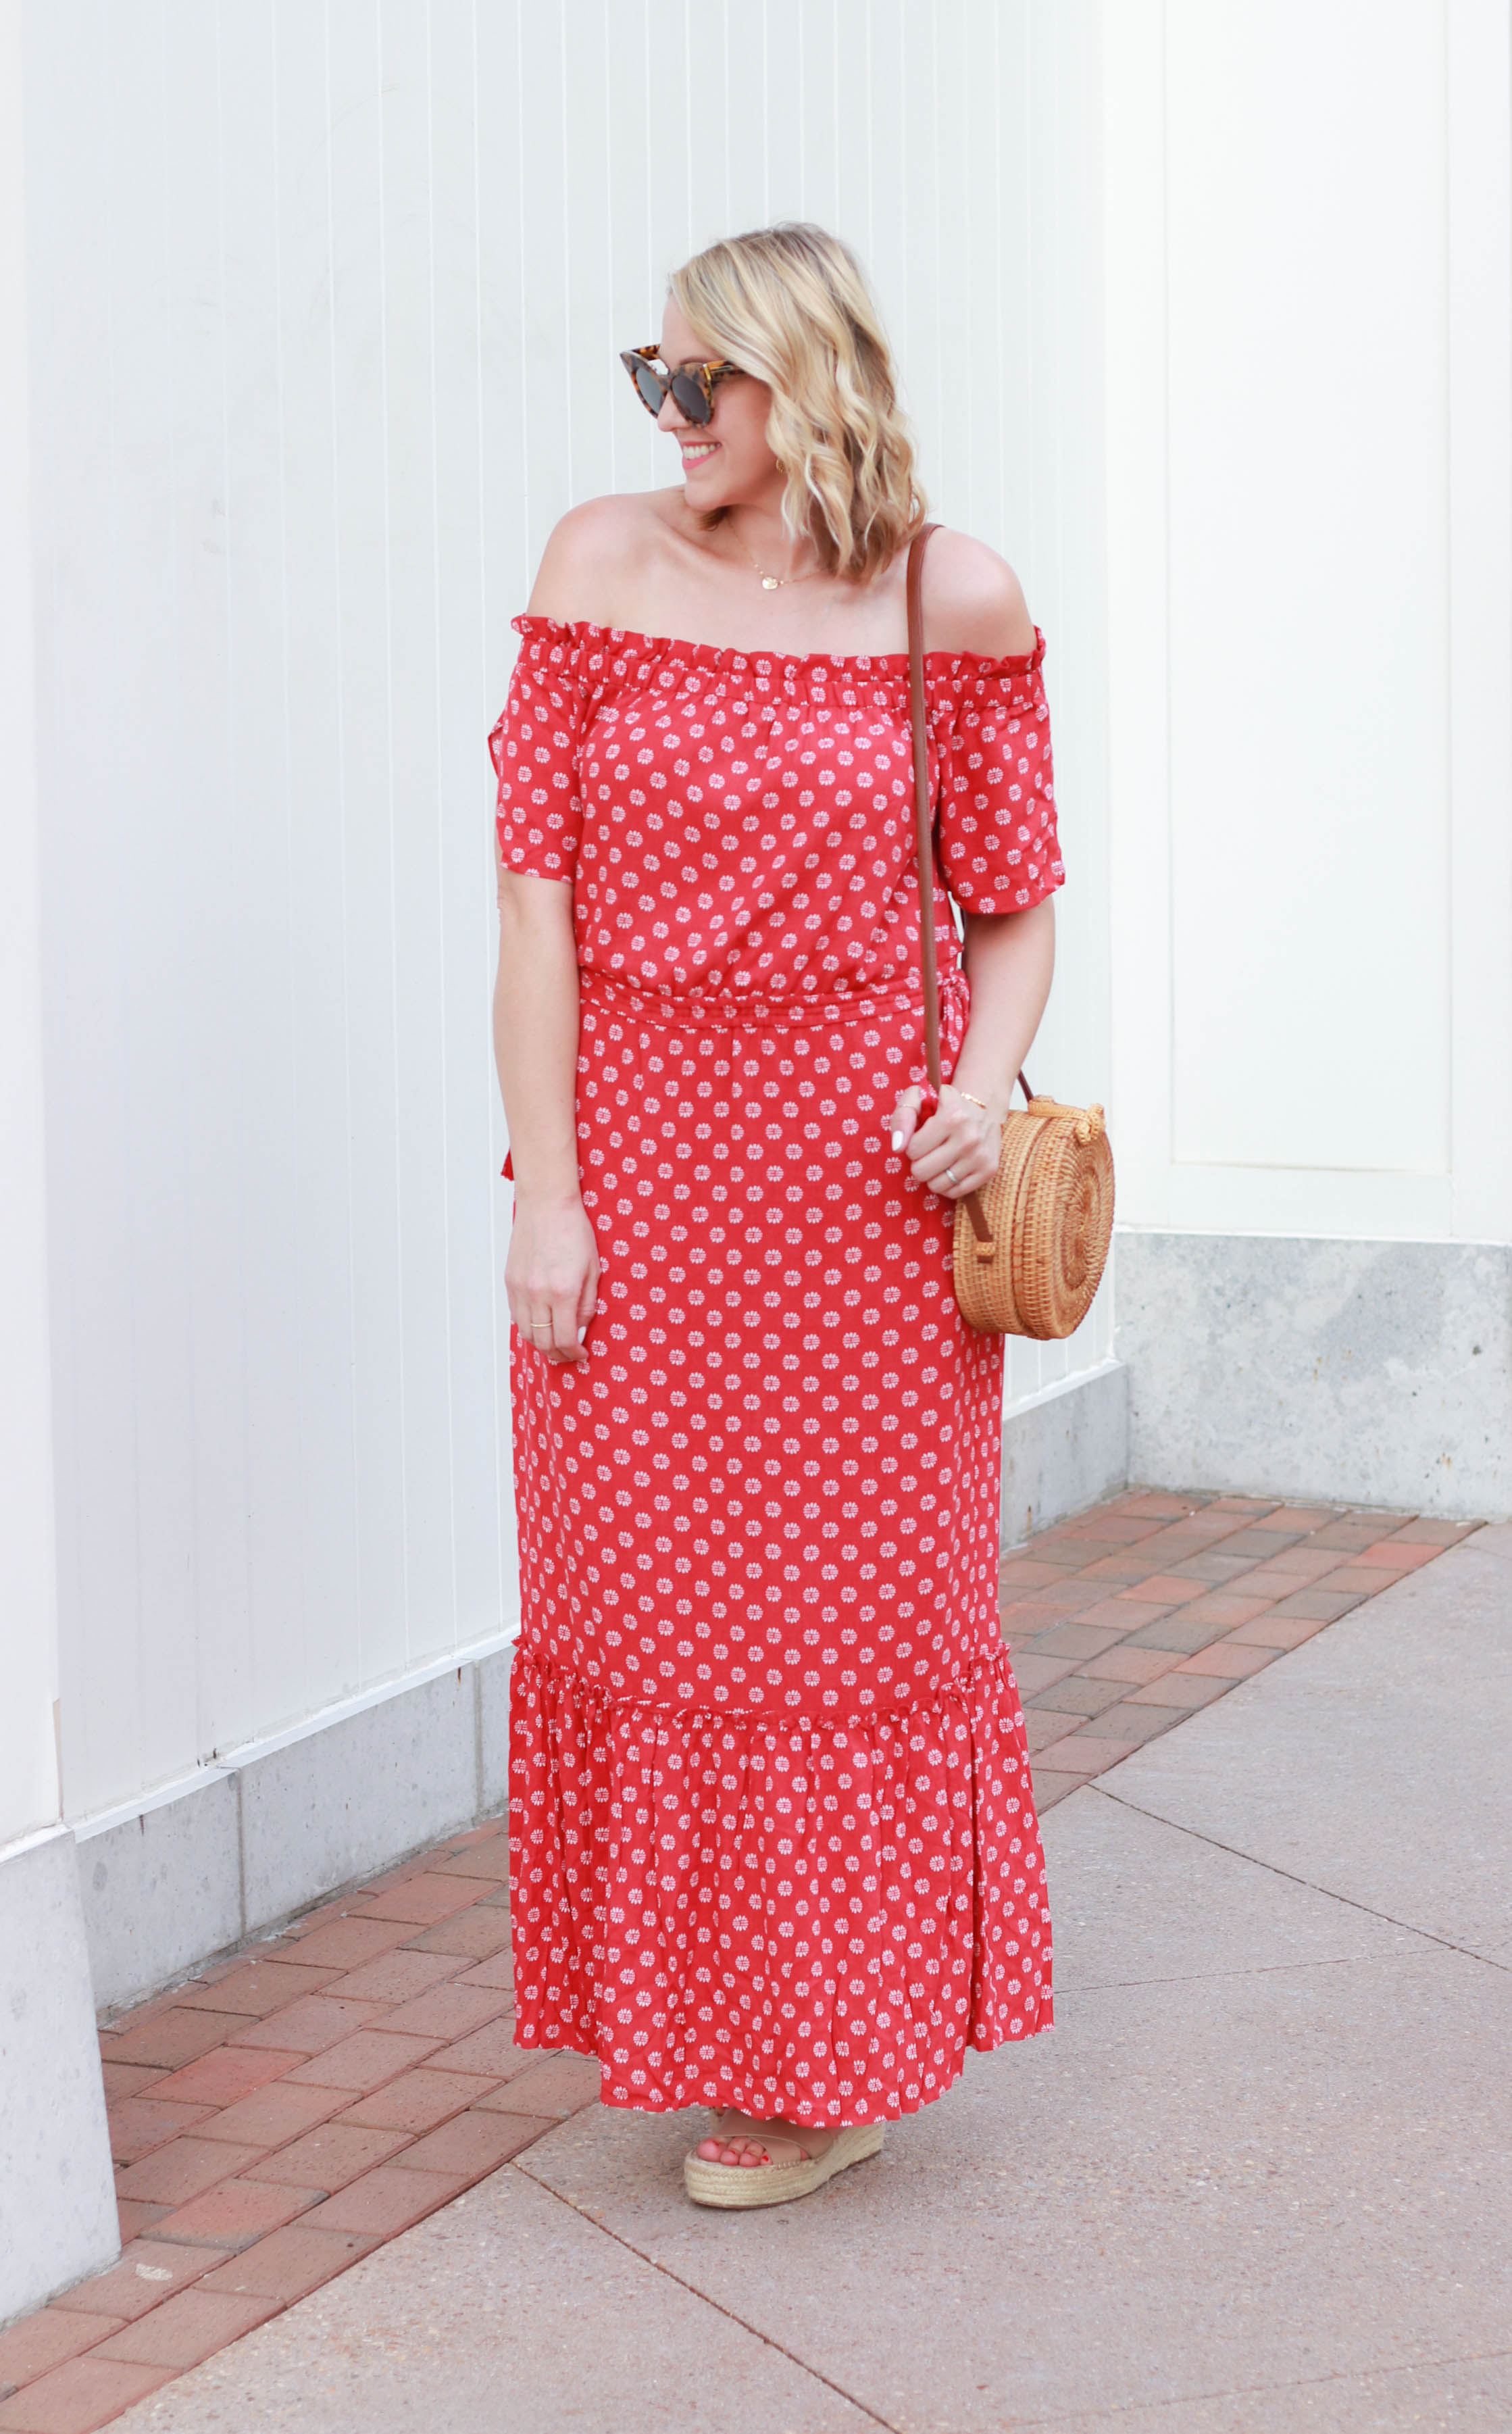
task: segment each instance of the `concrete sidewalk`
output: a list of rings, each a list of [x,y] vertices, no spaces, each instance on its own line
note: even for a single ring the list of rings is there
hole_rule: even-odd
[[[1138,2434],[1290,2434],[1512,2426],[1512,1526],[1483,1531],[1059,1804],[1047,1819],[1060,2027],[1029,2047],[977,2060],[943,2104],[890,2131],[885,2153],[807,2203],[742,2218],[701,2215],[682,2198],[678,2164],[700,2118],[580,2114],[463,2198],[117,2421],[133,2434],[671,2434],[693,2426],[728,2434],[977,2434],[1018,2425]]]

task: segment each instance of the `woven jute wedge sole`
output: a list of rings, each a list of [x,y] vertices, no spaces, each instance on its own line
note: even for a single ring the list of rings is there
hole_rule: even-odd
[[[685,2159],[685,2185],[690,2200],[704,2206],[740,2209],[783,2203],[810,2194],[840,2172],[881,2151],[885,2125],[877,2123],[841,2129],[823,2154],[806,2161],[751,2167],[736,2167],[705,2162],[691,2152]],[[760,2134],[755,2123],[727,2134]]]

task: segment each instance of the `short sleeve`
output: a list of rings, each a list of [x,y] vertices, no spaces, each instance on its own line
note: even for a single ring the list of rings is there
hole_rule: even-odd
[[[505,868],[557,881],[572,881],[581,831],[582,805],[577,763],[586,702],[582,641],[569,630],[542,620],[524,618],[515,621],[523,637],[504,711],[489,736],[489,749],[498,780],[497,826],[501,863]]]
[[[1038,632],[1034,652],[1021,659],[957,663],[953,675],[957,693],[952,722],[941,737],[940,851],[945,883],[962,910],[1001,915],[1030,908],[1064,883],[1058,837],[1048,710],[1041,675],[1045,645]]]

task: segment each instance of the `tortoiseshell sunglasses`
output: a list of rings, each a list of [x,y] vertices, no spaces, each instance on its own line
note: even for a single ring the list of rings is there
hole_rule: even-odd
[[[722,380],[739,374],[740,368],[728,361],[683,364],[669,371],[658,369],[660,349],[654,343],[621,353],[620,358],[632,378],[640,401],[652,417],[657,417],[669,393],[687,420],[701,427],[710,422],[714,408],[714,389]]]

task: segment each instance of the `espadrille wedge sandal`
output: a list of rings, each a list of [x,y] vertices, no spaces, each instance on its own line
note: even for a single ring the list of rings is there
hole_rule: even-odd
[[[735,2209],[773,2205],[806,2196],[852,2165],[878,2152],[883,2143],[884,2124],[878,2123],[824,2131],[798,2131],[785,2125],[760,2122],[733,2110],[718,2115],[712,2135],[722,2142],[742,2138],[760,2145],[770,2160],[764,2165],[727,2165],[704,2159],[695,2151],[685,2158],[685,2185],[690,2200],[702,2205]]]

